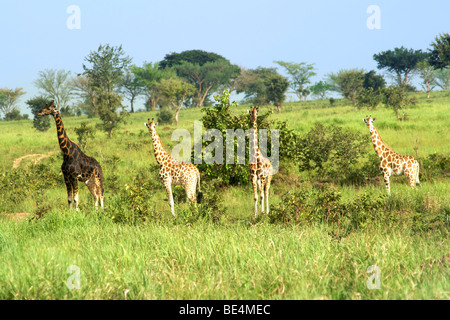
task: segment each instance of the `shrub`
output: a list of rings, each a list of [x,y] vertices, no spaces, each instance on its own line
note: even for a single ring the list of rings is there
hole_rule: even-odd
[[[437,177],[442,177],[444,178],[450,176],[450,157],[447,155],[436,153],[428,155],[428,157],[422,160],[422,165],[420,169],[421,179],[426,178],[422,180],[428,181],[432,181]]]
[[[81,122],[81,123],[79,128],[74,128],[75,132],[76,132],[78,141],[80,146],[82,150],[85,150],[87,146],[88,140],[94,138],[96,130],[94,126],[88,126],[89,122],[85,121]]]
[[[225,138],[227,129],[236,130],[241,128],[244,132],[252,128],[252,124],[248,114],[243,114],[237,115],[231,109],[237,106],[236,102],[230,102],[228,91],[224,91],[223,95],[216,95],[214,98],[216,103],[213,107],[201,109],[205,114],[202,118],[203,126],[207,129],[216,129],[220,131]],[[216,179],[220,180],[222,185],[235,185],[248,183],[250,176],[249,172],[248,161],[244,164],[237,164],[237,156],[235,152],[234,164],[229,165],[225,163],[219,165],[203,163],[198,166],[199,170],[209,179]],[[268,129],[268,140],[267,145],[269,146],[271,142],[270,137],[270,127],[274,124],[267,118],[271,115],[272,111],[259,114],[257,119],[258,129]],[[245,155],[247,160],[249,153],[249,145],[246,141],[245,146]],[[226,139],[223,139],[223,150],[226,151]],[[203,146],[206,147],[210,142],[203,141]],[[237,140],[233,145],[237,146]]]
[[[365,228],[374,220],[384,214],[384,196],[374,198],[366,192],[356,199],[346,203],[342,202],[340,193],[334,189],[325,185],[308,190],[300,190],[284,194],[280,203],[273,208],[270,217],[270,223],[280,223],[284,224],[289,223],[303,224],[322,223],[326,225],[328,229],[328,233],[335,239],[340,239],[361,228]]]
[[[157,120],[158,124],[172,124],[173,122],[173,114],[171,111],[167,110],[161,110],[157,115]]]
[[[26,101],[26,103],[30,109],[34,117],[33,122],[33,127],[40,131],[47,131],[50,127],[50,117],[46,116],[37,116],[37,113],[41,111],[45,106],[47,103],[49,99],[47,97],[43,96],[38,96],[33,98]]]
[[[316,123],[305,136],[299,138],[298,147],[298,161],[300,171],[314,171],[321,176],[330,178],[339,182],[357,182],[361,180],[359,161],[365,153],[368,144],[367,141],[368,137],[357,132],[334,125],[326,126],[320,123]]]

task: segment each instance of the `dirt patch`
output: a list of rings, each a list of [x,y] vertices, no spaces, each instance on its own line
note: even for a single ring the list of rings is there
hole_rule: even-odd
[[[0,215],[0,217],[9,218],[15,220],[20,220],[28,218],[32,216],[34,214],[30,213],[25,213],[26,212],[22,213],[11,213]]]
[[[56,152],[50,152],[47,154],[29,154],[18,158],[14,160],[12,169],[15,169],[19,167],[22,161],[23,160],[29,158],[33,159],[32,160],[35,164],[39,162],[43,159],[55,153]]]

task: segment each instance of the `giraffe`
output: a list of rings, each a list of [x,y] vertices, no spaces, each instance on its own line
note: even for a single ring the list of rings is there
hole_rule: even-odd
[[[95,207],[97,210],[99,201],[102,208],[104,196],[103,191],[103,177],[101,165],[95,159],[84,154],[75,142],[69,139],[64,128],[60,113],[54,104],[54,100],[51,101],[36,115],[41,116],[52,115],[55,119],[59,144],[63,157],[63,162],[61,167],[67,191],[69,208],[72,209],[73,201],[78,212],[78,181],[82,181],[86,184],[94,199]]]
[[[400,175],[405,174],[409,182],[410,187],[415,188],[416,183],[420,183],[419,178],[419,165],[418,161],[414,159],[414,157],[407,155],[401,155],[393,151],[381,138],[378,132],[375,128],[373,124],[376,118],[368,117],[363,119],[369,129],[375,151],[380,159],[380,163],[379,168],[384,177],[385,184],[387,195],[390,195],[390,175]]]
[[[193,164],[177,160],[169,153],[165,150],[160,138],[155,129],[157,125],[152,117],[152,120],[148,119],[148,123],[144,123],[151,134],[153,144],[153,148],[156,160],[160,167],[159,177],[166,190],[172,215],[175,216],[174,204],[172,190],[172,185],[181,185],[185,189],[188,201],[188,202],[196,200],[197,203],[201,203],[201,201],[203,194],[200,190],[200,173],[197,167]],[[196,193],[196,188],[198,185],[198,193],[197,198],[195,197]]]
[[[259,150],[258,141],[257,119],[258,109],[255,107],[248,110],[253,125],[252,138],[252,154],[250,164],[250,171],[254,195],[254,212],[256,217],[258,211],[257,207],[258,199],[258,188],[259,188],[261,200],[261,210],[264,214],[264,197],[266,200],[267,215],[269,212],[269,192],[273,171],[272,165],[269,159],[263,156]]]

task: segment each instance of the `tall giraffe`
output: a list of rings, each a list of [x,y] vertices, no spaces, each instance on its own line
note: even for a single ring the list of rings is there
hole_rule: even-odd
[[[264,214],[264,198],[266,199],[266,203],[267,213],[269,213],[269,192],[273,171],[272,165],[269,159],[263,156],[259,150],[258,139],[257,119],[258,109],[256,108],[252,108],[248,111],[252,120],[253,128],[252,136],[253,150],[251,150],[252,154],[250,164],[250,171],[252,182],[253,189],[254,193],[254,211],[256,216],[258,211],[257,207],[258,197],[258,188],[259,188],[261,200],[261,210]]]
[[[102,182],[103,178],[101,165],[95,159],[84,154],[80,149],[67,135],[59,112],[52,99],[37,115],[40,116],[52,115],[55,119],[59,144],[63,157],[63,162],[61,168],[63,174],[68,196],[68,202],[70,210],[74,201],[76,210],[78,212],[78,181],[84,182],[93,196],[96,210],[98,207],[99,200],[102,208],[104,199]]]
[[[419,178],[419,165],[418,161],[414,159],[414,157],[407,155],[401,155],[393,151],[381,138],[378,132],[373,125],[375,118],[372,119],[371,116],[363,119],[369,129],[375,151],[380,159],[380,163],[379,168],[384,177],[387,195],[390,195],[390,175],[400,175],[405,174],[409,182],[410,187],[415,188],[416,183],[420,183]]]
[[[144,123],[151,134],[153,144],[153,148],[156,160],[160,167],[159,177],[161,180],[166,190],[172,215],[175,216],[174,205],[172,190],[172,185],[181,185],[185,189],[188,201],[188,202],[196,200],[200,204],[203,194],[200,190],[200,173],[197,167],[190,163],[183,162],[174,158],[172,155],[165,150],[160,138],[155,129],[157,125],[152,117],[152,120],[148,119],[148,123]],[[195,197],[196,193],[196,188],[198,185],[198,193],[197,198]]]

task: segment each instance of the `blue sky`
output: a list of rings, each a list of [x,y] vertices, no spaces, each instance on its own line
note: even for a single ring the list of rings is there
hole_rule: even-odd
[[[314,63],[318,74],[312,82],[322,80],[327,73],[349,68],[377,69],[372,54],[400,46],[425,50],[439,33],[450,32],[450,0],[413,1],[399,0],[344,0],[340,1],[322,0],[301,1],[271,0],[205,1],[201,0],[117,1],[108,0],[82,1],[78,0],[62,1],[0,0],[1,55],[0,64],[0,87],[16,88],[21,86],[27,93],[19,102],[22,112],[29,113],[25,101],[39,93],[33,83],[41,69],[65,69],[80,74],[85,57],[101,44],[122,45],[126,54],[133,58],[133,64],[140,65],[145,61],[154,62],[162,60],[167,53],[196,49],[218,53],[234,63],[246,68],[275,67],[274,60]],[[66,9],[71,5],[76,5],[80,10],[80,29],[69,29],[66,24],[71,15]],[[366,10],[371,5],[376,5],[380,10],[380,29],[368,29],[367,21],[371,15]]]

